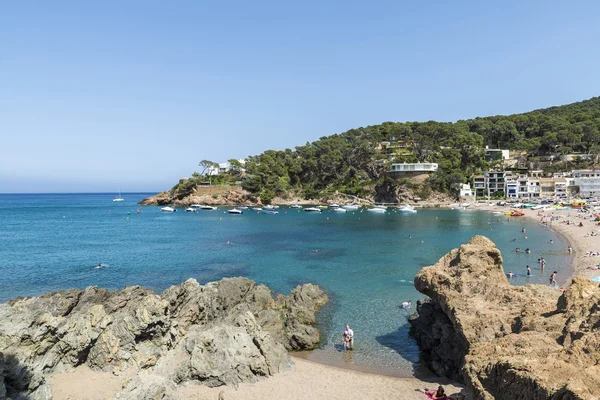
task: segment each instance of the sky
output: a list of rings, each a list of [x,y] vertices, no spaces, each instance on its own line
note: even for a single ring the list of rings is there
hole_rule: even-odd
[[[258,154],[268,149],[293,148],[321,137],[387,121],[453,121],[480,116],[516,113],[579,101],[600,95],[599,1],[371,1],[171,1],[39,1],[3,2],[0,6],[0,193],[158,191],[172,187],[180,177],[190,176],[202,158],[219,162]]]

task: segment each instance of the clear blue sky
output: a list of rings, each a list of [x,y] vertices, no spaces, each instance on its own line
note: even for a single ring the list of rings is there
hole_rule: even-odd
[[[599,1],[472,1],[387,1],[381,2],[269,1],[37,1],[4,2],[0,7],[0,192],[129,191],[159,191],[171,187],[180,177],[189,176],[201,159],[218,161],[255,155],[267,149],[293,148],[326,135],[385,121],[451,121],[485,115],[507,114],[578,101],[600,95]]]

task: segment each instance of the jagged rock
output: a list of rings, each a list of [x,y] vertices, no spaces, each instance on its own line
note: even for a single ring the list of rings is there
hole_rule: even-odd
[[[147,289],[135,286],[112,292],[94,287],[50,293],[38,297],[15,299],[0,305],[0,388],[7,396],[26,395],[35,400],[52,398],[44,377],[51,373],[67,371],[84,364],[93,369],[109,371],[117,375],[134,376],[143,371],[142,377],[129,383],[119,398],[171,398],[171,385],[191,381],[199,381],[210,386],[235,385],[275,374],[290,367],[290,360],[285,349],[309,349],[319,343],[319,333],[314,327],[316,310],[327,301],[327,296],[316,286],[308,284],[294,289],[290,296],[279,296],[276,302],[267,287],[244,278],[228,278],[201,286],[193,278],[180,285],[170,287],[160,296]],[[169,384],[161,384],[167,378]],[[136,381],[144,387],[136,387]]]
[[[477,235],[458,249],[453,250],[432,267],[423,268],[415,278],[415,287],[431,298],[432,302],[418,305],[419,316],[410,319],[414,335],[427,363],[436,373],[463,381],[475,399],[517,400],[522,399],[600,399],[600,287],[589,280],[576,277],[564,293],[540,285],[512,286],[504,275],[501,253],[489,239]]]

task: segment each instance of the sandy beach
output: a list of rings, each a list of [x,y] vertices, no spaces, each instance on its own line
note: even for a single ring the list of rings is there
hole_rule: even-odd
[[[254,383],[241,384],[238,388],[228,387],[211,388],[199,385],[178,388],[176,394],[179,399],[206,400],[261,400],[265,399],[298,400],[318,399],[339,400],[380,400],[387,399],[420,400],[428,398],[416,390],[422,388],[436,388],[439,383],[443,385],[447,393],[457,396],[463,388],[444,379],[437,379],[427,382],[413,378],[395,378],[369,374],[323,365],[300,358],[292,357],[295,365],[292,370]],[[113,399],[121,387],[121,378],[108,373],[94,372],[87,367],[83,366],[70,373],[59,374],[52,377],[53,399],[58,400],[88,400]]]

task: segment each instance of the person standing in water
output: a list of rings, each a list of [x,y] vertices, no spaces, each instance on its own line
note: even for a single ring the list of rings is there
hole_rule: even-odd
[[[353,350],[354,338],[354,333],[350,326],[348,325],[346,326],[347,338],[347,345],[348,349]]]
[[[532,274],[531,270],[528,264],[527,267],[527,276],[531,276]]]
[[[557,285],[556,279],[557,271],[554,271],[551,276],[550,279],[550,286],[554,288],[554,287],[558,286]]]

